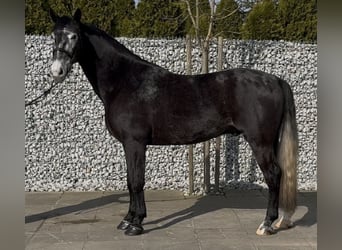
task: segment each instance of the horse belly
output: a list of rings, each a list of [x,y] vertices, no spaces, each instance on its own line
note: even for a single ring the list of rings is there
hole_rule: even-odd
[[[215,137],[220,135],[224,133],[239,133],[233,126],[232,118],[228,115],[223,116],[218,114],[217,112],[203,112],[198,115],[192,115],[181,117],[173,115],[169,115],[164,121],[159,120],[153,127],[152,132],[152,144],[161,145],[168,145],[189,144],[201,142]]]

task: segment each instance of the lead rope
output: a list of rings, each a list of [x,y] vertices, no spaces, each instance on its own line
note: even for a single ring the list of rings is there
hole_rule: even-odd
[[[54,88],[57,84],[57,82],[53,83],[55,84],[52,84],[50,88],[46,90],[40,95],[32,100],[26,103],[25,102],[25,107],[32,105],[38,102],[39,99],[46,96],[51,92],[52,88]]]

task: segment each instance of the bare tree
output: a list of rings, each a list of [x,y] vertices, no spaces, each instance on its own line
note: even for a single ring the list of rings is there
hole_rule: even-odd
[[[220,20],[225,19],[236,13],[239,9],[238,7],[229,11],[226,11],[221,13],[217,13],[217,2],[214,0],[208,0],[210,8],[209,18],[207,18],[208,22],[206,33],[203,37],[200,31],[201,27],[200,26],[200,15],[199,0],[196,0],[194,8],[192,8],[190,0],[182,0],[186,5],[187,11],[193,27],[196,41],[201,49],[202,54],[201,63],[201,73],[208,73],[208,60],[209,46],[210,40],[214,37],[218,36],[222,31],[215,31],[218,33],[214,34],[214,28],[215,22]],[[239,2],[248,2],[252,0],[242,0]]]
[[[209,43],[212,36],[212,31],[215,17],[216,5],[215,0],[209,0],[210,6],[210,12],[208,29],[206,33],[207,33],[205,37],[202,37],[200,33],[200,21],[199,4],[199,0],[195,0],[195,13],[193,13],[190,2],[189,0],[181,0],[186,4],[187,7],[187,11],[192,23],[194,29],[196,41],[201,49],[202,53],[201,64],[201,73],[208,73],[208,61]]]
[[[193,27],[195,35],[195,39],[201,49],[202,54],[201,61],[201,73],[209,73],[208,65],[209,49],[210,41],[213,37],[221,33],[221,31],[215,31],[219,33],[213,34],[215,22],[221,19],[225,19],[239,11],[239,8],[234,9],[229,11],[225,11],[221,13],[217,13],[217,4],[215,0],[209,0],[210,11],[208,21],[208,27],[206,31],[204,37],[200,31],[200,15],[199,0],[196,0],[194,8],[191,5],[190,0],[182,0],[186,5],[187,11]],[[204,190],[207,194],[209,192],[210,184],[210,141],[203,142],[204,160]],[[216,148],[220,143],[220,138],[216,138]],[[251,0],[241,0],[241,2],[248,1],[246,2],[251,2]],[[192,153],[190,145],[190,151]],[[193,12],[193,8],[195,11]],[[218,166],[215,167],[218,168]]]

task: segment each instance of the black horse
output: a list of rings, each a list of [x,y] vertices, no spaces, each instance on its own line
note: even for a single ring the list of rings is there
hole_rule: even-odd
[[[128,213],[117,227],[129,235],[137,235],[143,232],[142,222],[146,215],[146,209],[144,197],[145,167],[145,157],[146,145],[191,144],[201,142],[225,133],[241,133],[248,142],[264,175],[269,191],[269,197],[266,217],[256,232],[260,235],[275,233],[272,223],[278,218],[279,203],[284,210],[284,215],[275,227],[292,227],[290,219],[296,209],[296,192],[297,186],[296,169],[298,142],[293,95],[289,85],[283,80],[273,75],[255,70],[239,68],[215,73],[195,75],[180,75],[172,73],[135,55],[122,45],[103,31],[81,22],[81,12],[78,8],[72,17],[58,15],[50,8],[50,15],[55,24],[53,32],[54,44],[51,72],[55,82],[62,82],[75,62],[79,63],[97,95],[104,104],[106,126],[111,134],[123,144],[127,166],[127,183],[130,196],[130,202]]]

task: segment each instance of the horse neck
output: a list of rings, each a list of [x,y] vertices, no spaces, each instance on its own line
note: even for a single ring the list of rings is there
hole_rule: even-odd
[[[141,63],[143,66],[142,60],[137,56],[133,54],[129,54],[130,52],[117,42],[115,40],[111,41],[99,35],[89,32],[84,32],[82,39],[82,44],[79,63],[92,86],[95,92],[104,103],[109,97],[111,98],[118,93],[123,86],[124,81],[122,79],[128,70],[128,67],[132,67],[132,64],[136,65]]]

